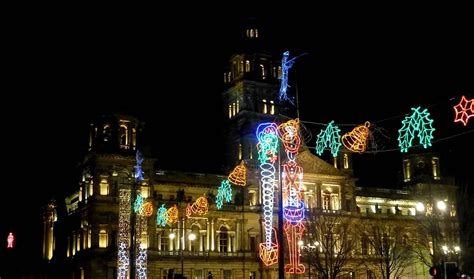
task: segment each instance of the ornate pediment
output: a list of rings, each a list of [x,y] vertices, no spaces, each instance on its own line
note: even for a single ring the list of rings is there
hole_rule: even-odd
[[[335,168],[334,167],[318,157],[314,155],[306,148],[302,148],[300,152],[297,157],[297,163],[303,167],[305,173],[311,173],[321,175],[347,176],[343,172]]]

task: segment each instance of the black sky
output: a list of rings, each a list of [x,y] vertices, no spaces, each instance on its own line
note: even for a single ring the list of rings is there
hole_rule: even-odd
[[[149,140],[160,168],[213,172],[219,172],[221,163],[221,126],[224,115],[221,110],[222,74],[227,59],[234,50],[242,17],[223,13],[176,15],[172,20],[158,16],[135,20],[121,14],[110,18],[66,13],[31,19],[21,17],[10,23],[4,36],[2,62],[3,73],[2,116],[4,121],[3,138],[4,180],[1,198],[1,238],[9,230],[17,230],[19,235],[38,227],[40,207],[51,196],[76,186],[73,173],[87,140],[87,126],[94,115],[105,112],[133,113],[145,121]],[[260,34],[274,51],[290,50],[291,54],[309,53],[296,63],[290,77],[293,91],[298,86],[301,120],[325,123],[333,119],[338,123],[360,123],[398,116],[395,120],[378,123],[390,132],[389,148],[396,144],[396,133],[404,113],[417,106],[429,107],[436,126],[435,140],[474,129],[473,121],[466,127],[452,123],[452,107],[462,94],[474,99],[474,41],[472,37],[473,20],[460,13],[430,13],[426,11],[395,13],[343,13],[321,10],[316,13],[290,13],[283,18],[281,13],[266,13],[257,15],[262,26]],[[357,173],[367,185],[391,184],[398,172],[400,152],[381,152],[360,157]],[[433,148],[446,154],[446,168],[452,175],[472,170],[472,149],[469,145],[474,139],[471,134],[434,144]],[[313,132],[312,147],[321,126],[308,125]],[[465,160],[465,164],[455,165],[459,160]]]

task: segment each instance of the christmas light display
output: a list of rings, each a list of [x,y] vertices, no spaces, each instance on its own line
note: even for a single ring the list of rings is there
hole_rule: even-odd
[[[282,124],[278,126],[278,134],[284,146],[287,157],[287,162],[282,165],[283,172],[282,177],[283,210],[284,224],[284,231],[287,239],[290,263],[285,266],[285,272],[291,274],[300,274],[304,273],[305,269],[304,265],[300,263],[300,254],[298,242],[301,241],[303,233],[305,229],[303,222],[304,216],[304,205],[301,194],[303,177],[303,168],[297,164],[296,159],[301,142],[299,131],[299,120],[295,119]]]
[[[135,243],[135,255],[137,255],[135,262],[135,278],[146,279],[147,277],[147,247],[141,242],[143,238],[147,236],[147,218],[143,215],[137,215],[135,231],[136,238]]]
[[[317,137],[316,146],[316,150],[317,154],[321,156],[325,148],[329,146],[331,150],[333,157],[337,157],[337,154],[341,145],[341,139],[340,130],[338,126],[334,125],[334,120],[328,123],[326,129],[321,130]]]
[[[474,115],[474,99],[468,100],[463,95],[459,103],[459,104],[453,107],[455,112],[455,118],[454,122],[461,122],[466,126],[468,122],[469,118],[473,117]]]
[[[142,279],[146,279],[147,277],[147,249],[142,247],[139,247],[138,251],[138,255],[136,261],[136,272],[137,278]]]
[[[432,126],[433,120],[429,118],[429,113],[427,109],[421,110],[420,106],[416,108],[412,108],[413,112],[410,116],[406,116],[402,123],[402,127],[399,131],[399,135],[398,139],[401,152],[407,152],[408,148],[412,147],[412,142],[416,133],[418,137],[420,144],[422,144],[424,148],[431,146],[432,135],[435,130]]]
[[[14,248],[14,237],[12,232],[11,231],[7,237],[7,248]]]
[[[131,195],[130,190],[126,189],[119,189],[119,220],[118,237],[117,272],[117,278],[122,279],[126,279],[128,278],[130,258],[129,256],[130,226],[130,213],[131,215],[130,203]]]
[[[275,243],[271,243],[271,247],[267,249],[266,243],[260,243],[259,246],[259,256],[262,260],[265,265],[268,266],[275,264],[278,262],[278,254],[279,248],[278,239],[276,233],[276,229],[272,228],[273,233],[275,241],[277,241]]]
[[[232,192],[231,185],[229,181],[229,180],[226,179],[222,181],[220,186],[218,189],[216,200],[216,205],[218,209],[221,209],[223,205],[223,201],[225,200],[227,202],[231,202],[232,198]]]
[[[148,201],[144,203],[143,204],[141,208],[140,213],[140,214],[144,216],[144,217],[148,217],[152,215],[153,213],[153,206],[152,202]]]
[[[174,206],[169,208],[167,211],[168,216],[167,223],[169,224],[173,224],[178,222],[179,216],[179,212],[177,206],[178,205],[174,205]]]
[[[119,242],[118,247],[118,263],[119,263],[117,271],[118,274],[118,278],[122,279],[126,279],[128,278],[127,274],[128,274],[129,261],[129,257],[128,252],[129,251],[128,246],[125,242]]]
[[[135,200],[134,205],[134,212],[138,214],[141,214],[143,209],[143,203],[144,201],[142,196],[141,193],[138,193]]]
[[[354,152],[362,153],[365,152],[367,145],[370,130],[369,129],[370,125],[371,126],[370,122],[366,121],[364,125],[360,125],[356,127],[350,132],[347,133],[342,136],[341,140],[344,146],[348,149]]]
[[[164,227],[167,225],[168,215],[167,209],[166,209],[164,204],[162,204],[160,208],[157,211],[157,225],[160,226]]]
[[[274,164],[277,158],[278,146],[278,126],[274,123],[262,123],[257,127],[256,136],[258,140],[257,148],[258,152],[258,158],[260,162],[260,167],[262,194],[263,216],[263,222],[265,233],[265,242],[259,245],[259,254],[264,264],[268,266],[278,262],[278,244],[272,241],[273,219],[274,195],[275,173],[275,168]]]
[[[143,173],[141,165],[144,160],[144,159],[139,151],[137,149],[136,156],[136,160],[135,173],[135,177],[136,181],[142,181],[144,180]]]
[[[283,53],[283,54],[281,66],[282,69],[280,78],[281,82],[279,94],[279,100],[282,101],[289,101],[292,103],[294,102],[288,97],[287,92],[288,86],[289,88],[288,82],[289,70],[293,65],[296,59],[305,54],[300,55],[289,60],[288,61],[289,55],[289,51],[287,51]]]
[[[200,197],[199,197],[193,204],[189,206],[192,215],[193,214],[200,215],[204,215],[208,213],[208,201],[206,197],[204,196]]]
[[[231,183],[236,185],[245,186],[246,184],[246,168],[243,160],[241,163],[235,167],[233,171],[229,174],[228,179]]]

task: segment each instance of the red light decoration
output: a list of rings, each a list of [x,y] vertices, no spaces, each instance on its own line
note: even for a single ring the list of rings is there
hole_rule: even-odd
[[[300,222],[293,224],[289,222],[285,222],[284,227],[285,235],[286,233],[289,248],[290,264],[285,265],[285,272],[292,274],[301,274],[305,272],[305,266],[300,263],[300,247],[298,243],[302,238],[303,233],[305,229],[304,224]]]
[[[229,174],[228,179],[230,182],[236,185],[245,186],[246,184],[246,168],[243,160],[241,163],[235,167],[233,171]]]
[[[355,128],[350,132],[349,132],[342,136],[341,140],[344,146],[348,149],[354,152],[363,153],[366,149],[369,133],[370,122],[366,121],[364,125],[360,125]]]
[[[467,100],[463,95],[459,103],[459,104],[453,107],[455,112],[455,118],[454,122],[461,122],[466,126],[468,122],[469,118],[470,118],[474,116],[474,99]]]
[[[283,204],[284,230],[287,239],[290,263],[284,266],[285,272],[289,274],[300,274],[304,273],[305,269],[304,265],[300,263],[300,256],[298,243],[301,239],[305,228],[302,222],[304,218],[304,205],[301,193],[301,189],[303,178],[303,168],[297,164],[296,159],[299,149],[301,143],[301,139],[299,135],[299,120],[295,119],[282,124],[278,128],[279,137],[283,143],[287,157],[287,162],[283,164],[282,183]]]
[[[14,237],[12,232],[10,232],[7,238],[7,248],[11,249],[14,248]]]

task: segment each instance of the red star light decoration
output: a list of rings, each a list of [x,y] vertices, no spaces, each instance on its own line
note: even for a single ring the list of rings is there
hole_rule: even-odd
[[[454,122],[461,122],[466,126],[469,119],[470,118],[474,116],[474,99],[468,100],[463,95],[459,104],[453,107],[455,111],[455,118]]]

